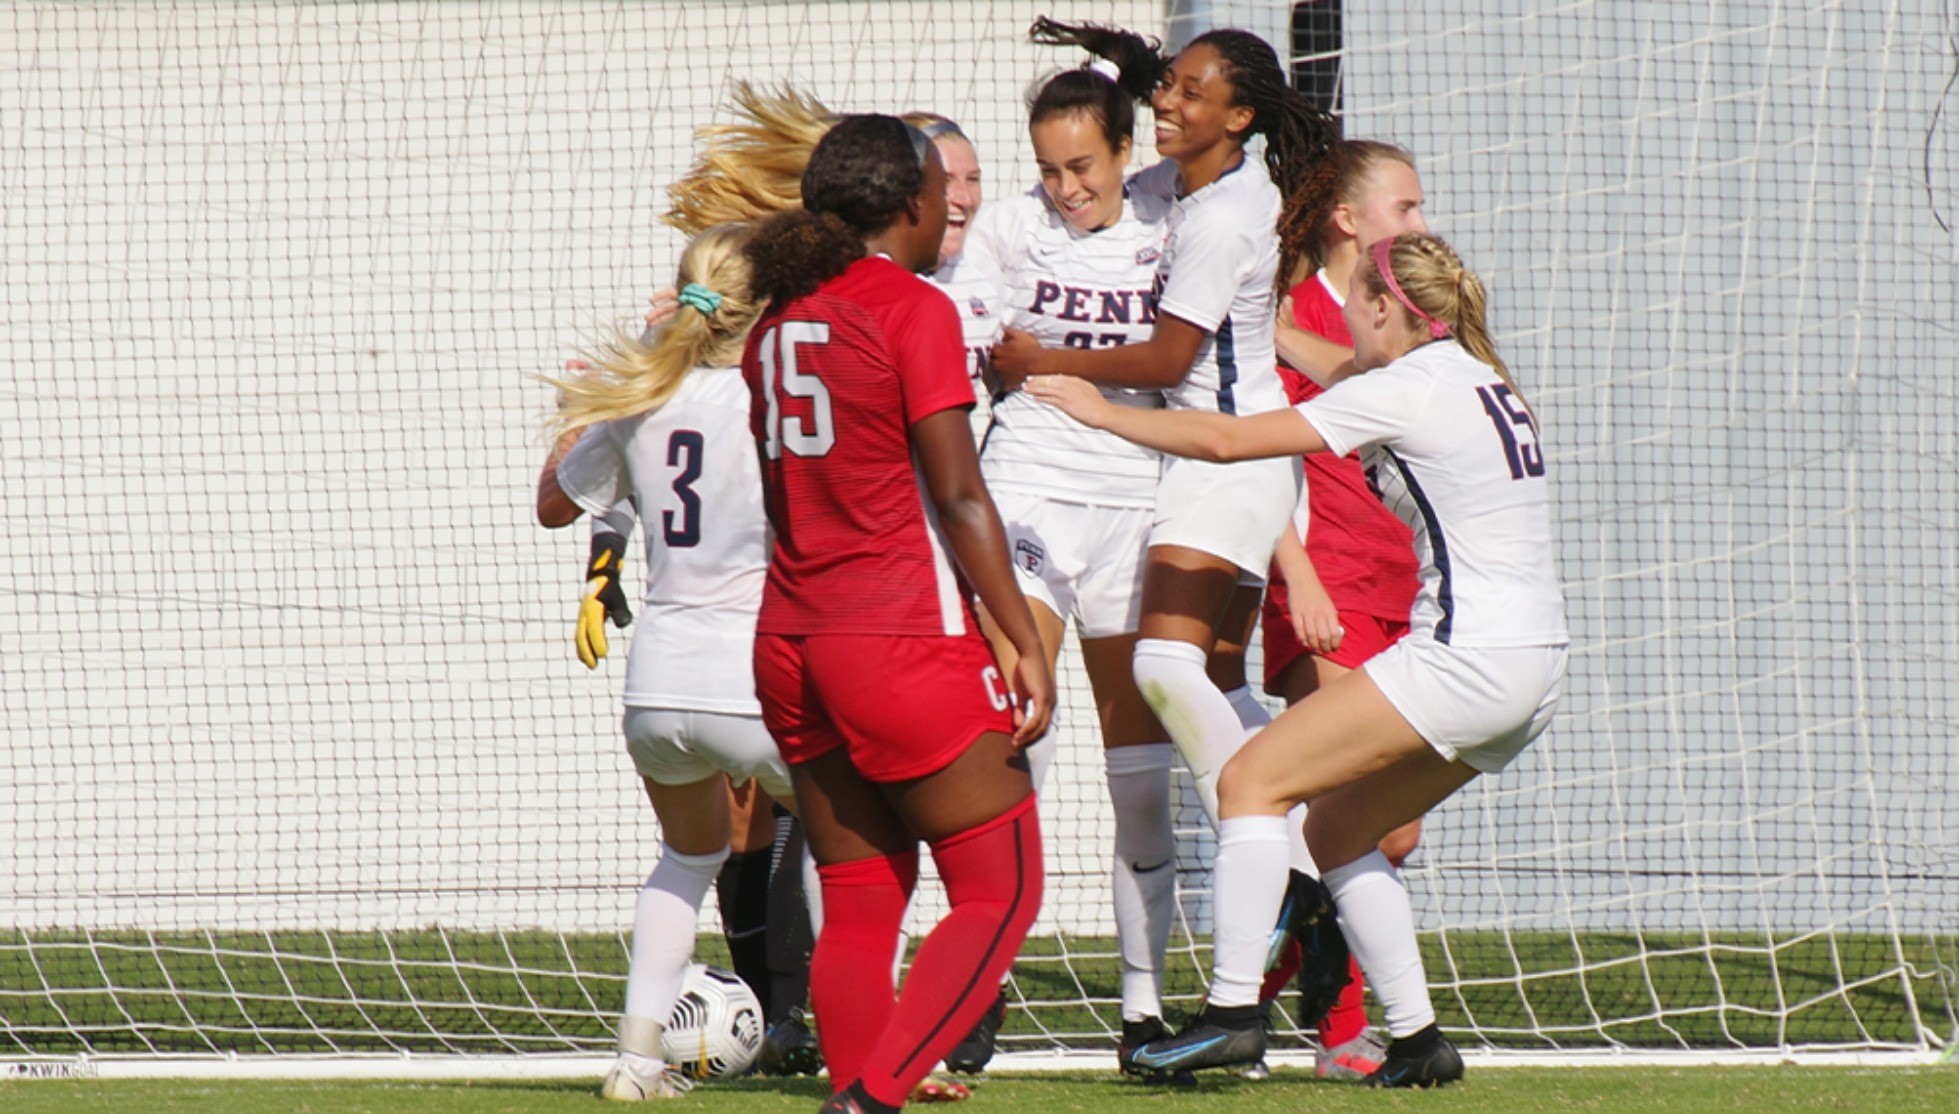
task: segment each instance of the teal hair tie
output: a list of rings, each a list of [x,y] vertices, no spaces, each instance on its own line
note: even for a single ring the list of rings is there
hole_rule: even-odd
[[[722,295],[698,283],[688,283],[679,290],[678,300],[681,304],[692,308],[705,315],[711,315],[717,311],[724,299]]]

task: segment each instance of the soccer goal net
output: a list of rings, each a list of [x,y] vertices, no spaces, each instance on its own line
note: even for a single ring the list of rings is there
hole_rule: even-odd
[[[551,392],[534,380],[671,279],[680,240],[656,220],[700,125],[726,120],[733,81],[792,82],[840,110],[936,109],[975,138],[993,198],[1034,184],[1022,102],[1029,83],[1081,56],[1025,41],[1035,16],[1109,21],[1172,37],[1231,22],[1286,40],[1301,81],[1338,100],[1348,135],[1392,139],[1418,155],[1431,221],[1489,282],[1496,337],[1542,417],[1575,650],[1559,721],[1510,771],[1474,783],[1431,817],[1407,873],[1442,1025],[1468,1049],[1496,1052],[1936,1055],[1959,1026],[1959,545],[1958,15],[1950,3],[1717,0],[1161,4],[1153,2],[799,3],[401,0],[328,3],[18,2],[0,13],[0,893],[0,1061],[584,1055],[610,1050],[633,907],[658,834],[617,736],[623,654],[589,674],[571,653],[584,535],[537,529],[530,508]],[[1061,755],[1040,805],[1049,849],[1048,903],[1010,984],[1005,1051],[1110,1050],[1118,1024],[1103,761],[1078,659],[1069,651]],[[1172,1005],[1193,1007],[1208,969],[1210,833],[1185,794]]]

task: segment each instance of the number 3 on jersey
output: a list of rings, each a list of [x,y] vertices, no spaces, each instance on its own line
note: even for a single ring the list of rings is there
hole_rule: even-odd
[[[663,536],[669,548],[686,548],[698,545],[701,538],[700,514],[702,501],[692,485],[700,479],[705,455],[705,438],[701,432],[689,429],[678,429],[671,434],[667,454],[667,465],[680,469],[671,484],[679,508],[663,510],[661,515]]]
[[[798,372],[797,347],[828,344],[831,327],[825,322],[784,321],[766,331],[758,348],[765,405],[765,449],[768,460],[779,460],[785,448],[794,456],[815,457],[826,455],[836,442],[829,392],[817,376]],[[786,400],[806,400],[811,410],[809,419],[783,413]]]
[[[1542,477],[1546,471],[1541,448],[1537,442],[1534,421],[1510,387],[1503,383],[1477,388],[1477,394],[1496,428],[1502,442],[1512,480],[1521,480],[1527,477]]]

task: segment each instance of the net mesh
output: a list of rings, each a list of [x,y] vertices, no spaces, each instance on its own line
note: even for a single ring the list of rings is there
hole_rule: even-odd
[[[0,10],[0,397],[0,752],[0,1057],[606,1051],[620,1000],[632,901],[658,836],[617,740],[618,661],[588,675],[569,648],[584,539],[536,529],[530,501],[550,392],[533,379],[670,279],[680,242],[655,220],[699,125],[723,118],[733,80],[792,80],[840,110],[935,108],[965,125],[997,198],[1034,182],[1020,107],[1028,83],[1077,57],[1023,41],[1036,14],[1175,31],[1158,3],[157,3],[17,3]],[[1339,97],[1350,135],[1394,139],[1419,155],[1432,222],[1489,281],[1497,339],[1544,420],[1575,651],[1558,725],[1508,772],[1478,781],[1432,816],[1407,875],[1444,1027],[1485,1048],[1931,1049],[1954,1034],[1959,850],[1952,673],[1959,662],[1959,355],[1953,81],[1959,22],[1951,3],[1536,2],[1400,3],[1213,5],[1293,43],[1300,80]],[[1004,1048],[1107,1047],[1118,1024],[1108,876],[1110,822],[1087,687],[1071,650],[1062,752],[1041,805],[1051,866],[1046,909],[1015,972]],[[1171,1000],[1193,1006],[1207,965],[1209,833],[1184,786]]]

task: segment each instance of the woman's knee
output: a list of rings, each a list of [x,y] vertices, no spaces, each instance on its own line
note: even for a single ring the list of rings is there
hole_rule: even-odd
[[[1229,760],[1220,772],[1217,788],[1220,814],[1224,816],[1282,814],[1295,803],[1274,792],[1275,781],[1259,769],[1260,756],[1254,752],[1252,744],[1247,744],[1246,748]]]
[[[1174,692],[1195,684],[1209,684],[1204,675],[1204,651],[1194,644],[1173,639],[1146,639],[1139,640],[1131,661],[1132,678],[1142,698],[1157,716],[1161,716],[1174,705]]]

